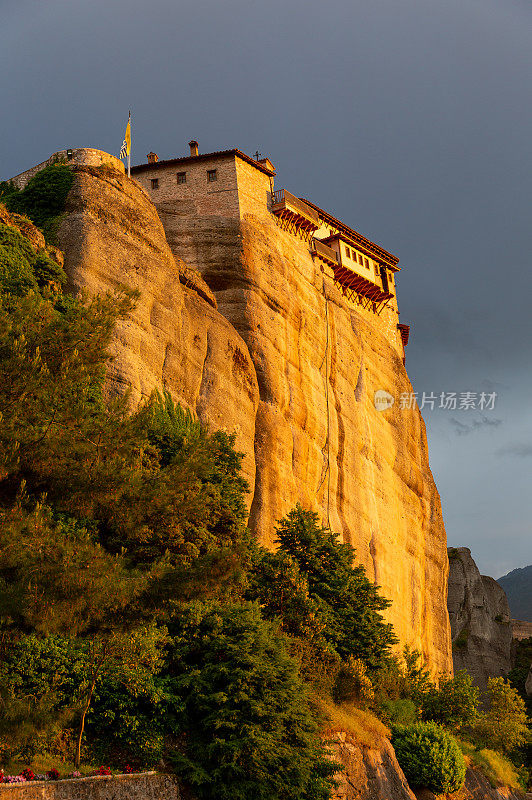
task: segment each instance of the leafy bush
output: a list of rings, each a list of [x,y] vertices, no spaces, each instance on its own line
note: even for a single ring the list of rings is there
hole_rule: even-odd
[[[394,729],[392,741],[399,763],[411,787],[424,787],[436,793],[451,793],[459,790],[464,785],[466,767],[463,755],[455,739],[436,723],[428,722]]]
[[[194,604],[183,608],[170,626],[173,641],[169,654],[167,689],[174,698],[175,732],[182,735],[182,746],[175,749],[172,758],[177,773],[192,785],[194,794],[201,800],[314,800],[330,797],[331,776],[336,768],[326,757],[305,689],[297,673],[297,669],[274,625],[262,619],[257,605]]]
[[[338,670],[332,692],[334,701],[339,704],[346,702],[355,704],[364,708],[374,697],[374,691],[371,681],[367,675],[367,671],[364,662],[359,659],[349,657],[347,661]]]
[[[458,730],[463,727],[474,724],[478,718],[479,690],[473,683],[471,676],[464,670],[460,670],[451,678],[443,678],[440,682],[439,687],[433,686],[422,694],[422,715],[424,720],[432,720],[452,729]]]
[[[66,276],[62,268],[52,260],[45,251],[36,251],[25,236],[16,228],[0,223],[0,290],[10,295],[20,296],[47,284],[52,281],[57,284],[62,284],[66,280]]]
[[[392,700],[383,700],[380,706],[381,716],[385,722],[393,726],[402,725],[411,725],[418,721],[418,711],[416,706],[412,700],[407,698],[400,698]]]
[[[21,191],[8,184],[3,184],[1,198],[10,211],[26,215],[42,230],[47,240],[53,242],[55,230],[61,214],[64,210],[66,199],[73,182],[73,171],[64,164],[53,164],[46,167],[36,174]]]

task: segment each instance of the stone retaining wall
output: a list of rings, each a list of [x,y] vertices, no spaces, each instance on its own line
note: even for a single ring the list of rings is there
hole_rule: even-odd
[[[20,189],[23,189],[29,181],[39,172],[47,166],[57,162],[64,163],[68,166],[87,166],[96,167],[107,166],[124,173],[125,170],[124,165],[119,159],[105,152],[92,148],[75,148],[77,149],[59,151],[53,154],[45,161],[11,178],[10,181]]]
[[[135,775],[102,776],[54,781],[39,781],[16,784],[0,784],[0,800],[183,800],[176,777],[149,772]]]

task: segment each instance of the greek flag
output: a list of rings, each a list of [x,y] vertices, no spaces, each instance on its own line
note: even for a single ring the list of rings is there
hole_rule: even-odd
[[[120,152],[120,158],[125,158],[130,155],[131,147],[131,114],[129,113],[128,123],[127,124],[125,136]]]
[[[131,141],[131,112],[129,112],[128,122],[126,129],[125,136],[120,152],[120,158],[122,159],[127,157],[128,172],[128,176],[130,176],[130,163]]]

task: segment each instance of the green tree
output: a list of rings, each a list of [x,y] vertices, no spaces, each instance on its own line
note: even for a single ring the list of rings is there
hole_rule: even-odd
[[[335,766],[327,758],[304,686],[299,678],[297,669],[274,625],[262,619],[258,607],[250,605],[195,604],[183,607],[170,626],[172,641],[169,654],[167,691],[174,697],[175,727],[182,737],[182,745],[172,754],[176,770],[193,788],[194,794],[201,800],[299,800],[315,800],[329,798]]]
[[[473,684],[471,676],[464,670],[460,670],[454,676],[441,679],[438,687],[433,686],[423,693],[421,701],[423,719],[432,720],[456,731],[464,727],[473,725],[477,721],[480,690]]]
[[[328,648],[345,660],[351,656],[362,659],[370,670],[378,668],[389,655],[391,645],[397,641],[390,624],[385,623],[379,612],[389,607],[390,602],[381,596],[377,586],[368,579],[362,566],[354,564],[355,551],[350,545],[341,543],[337,534],[320,525],[316,513],[304,510],[299,504],[277,525],[278,554],[259,559],[253,581],[252,591],[263,607],[265,614],[270,617],[279,616],[286,628],[294,632],[317,625]],[[292,580],[293,592],[285,579],[283,587],[283,609],[276,595],[275,575],[283,571],[288,557],[298,570]]]
[[[122,631],[112,630],[107,633],[101,632],[98,636],[87,638],[79,645],[83,653],[81,679],[76,688],[80,706],[79,722],[74,763],[76,768],[80,766],[82,740],[85,727],[85,720],[99,682],[108,681],[118,682],[135,695],[143,691],[148,678],[159,670],[162,664],[162,647],[166,639],[166,629],[153,625]]]
[[[476,734],[485,746],[503,753],[510,753],[523,745],[530,740],[529,722],[524,701],[508,681],[501,677],[488,679],[487,695],[489,702],[488,712],[481,716],[474,729]]]

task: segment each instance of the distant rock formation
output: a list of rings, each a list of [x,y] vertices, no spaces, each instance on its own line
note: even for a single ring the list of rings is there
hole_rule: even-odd
[[[525,686],[525,689],[528,696],[532,696],[532,664],[529,672]]]
[[[498,579],[498,583],[502,586],[506,593],[510,607],[511,613],[514,618],[532,623],[532,565],[526,567],[517,569]]]
[[[512,630],[513,638],[517,640],[532,638],[532,622],[525,621],[516,619],[512,619]]]
[[[481,576],[468,548],[449,548],[449,577],[448,606],[453,647],[453,661],[455,670],[466,669],[480,688],[485,688],[489,677],[505,676],[511,668],[512,630],[508,603],[504,590],[492,577]]]

